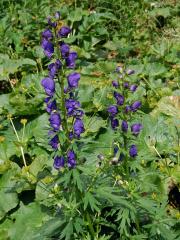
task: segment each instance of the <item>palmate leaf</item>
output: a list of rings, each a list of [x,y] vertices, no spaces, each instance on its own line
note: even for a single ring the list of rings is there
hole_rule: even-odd
[[[42,227],[38,228],[35,232],[34,236],[33,236],[32,240],[43,240],[51,238],[51,237],[56,235],[60,235],[60,234],[62,230],[61,228],[62,226],[65,222],[62,218],[62,217],[58,216],[60,217],[56,217],[52,219],[51,219],[43,224]]]
[[[77,169],[73,169],[73,178],[74,182],[77,186],[77,187],[80,191],[81,193],[83,189],[82,183],[79,172]]]
[[[100,186],[100,187],[96,189],[96,193],[99,198],[102,198],[107,200],[112,204],[116,204],[116,205],[125,207],[130,210],[134,212],[135,214],[136,210],[132,203],[129,203],[131,202],[127,200],[121,196],[117,195],[114,194],[116,193],[116,194],[120,191],[118,189],[115,193],[115,190],[113,188],[109,187]]]
[[[68,224],[64,227],[61,233],[60,238],[61,239],[69,240],[73,238],[70,237],[73,235],[73,223],[71,219]]]
[[[11,240],[18,240],[16,239],[29,240],[36,239],[38,238],[34,238],[34,233],[36,230],[36,228],[40,227],[43,223],[43,222],[49,218],[47,214],[41,210],[41,206],[37,203],[34,202],[26,206],[21,203],[20,206],[20,207],[12,216],[14,220],[14,222],[10,229],[9,230],[9,235]]]
[[[101,205],[100,202],[98,202],[96,198],[89,192],[85,193],[85,196],[83,200],[84,204],[84,210],[86,210],[89,205],[92,211],[94,211],[95,211],[95,210],[99,212],[100,210],[98,206],[99,205]]]

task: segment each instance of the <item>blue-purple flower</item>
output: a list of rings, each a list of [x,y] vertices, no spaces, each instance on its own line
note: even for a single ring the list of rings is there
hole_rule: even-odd
[[[42,32],[42,37],[48,40],[51,40],[53,38],[53,34],[52,34],[51,30],[47,29]]]
[[[68,116],[74,116],[75,114],[75,110],[77,110],[80,106],[80,102],[73,99],[66,99],[65,102],[65,104]]]
[[[136,84],[132,84],[134,85],[131,85],[129,89],[131,90],[129,91],[135,92],[138,86]]]
[[[69,88],[74,88],[78,87],[78,83],[80,79],[80,74],[76,72],[74,72],[72,73],[67,76],[68,84]]]
[[[75,68],[75,61],[77,58],[77,53],[75,52],[70,52],[68,56],[68,57],[65,58],[66,62],[66,66],[71,69]]]
[[[108,110],[109,113],[111,117],[113,117],[118,113],[118,109],[116,105],[110,105],[107,110]]]
[[[116,80],[112,81],[112,86],[116,88],[120,87],[119,86],[119,85],[118,81],[114,81]]]
[[[53,131],[58,131],[60,128],[61,122],[61,118],[59,113],[55,112],[51,112],[51,114],[49,120],[51,127],[55,130]]]
[[[71,30],[68,26],[65,26],[61,27],[61,28],[58,33],[59,37],[64,38],[68,36],[68,35],[71,31]]]
[[[54,159],[54,164],[53,165],[55,169],[59,170],[59,169],[64,167],[65,161],[64,157],[60,156],[56,156]]]
[[[135,71],[131,69],[129,69],[125,72],[129,75],[131,75],[135,73]]]
[[[131,127],[131,131],[133,135],[138,136],[138,135],[140,132],[142,128],[142,125],[139,123],[135,123],[137,124],[133,124]]]
[[[114,92],[114,97],[115,97],[117,101],[117,105],[121,106],[122,105],[124,104],[124,96],[117,92]]]
[[[54,52],[54,46],[51,42],[44,38],[43,37],[41,44],[41,45],[44,50],[44,52],[45,56],[46,56],[50,59],[52,56]]]
[[[115,129],[119,126],[119,122],[118,119],[115,119],[111,117],[110,119],[111,123],[111,127],[114,129]]]
[[[41,82],[42,87],[43,86],[45,91],[47,95],[52,96],[54,94],[55,90],[55,83],[53,79],[48,77],[44,78]]]
[[[73,150],[69,150],[67,153],[67,164],[69,168],[74,168],[76,165],[76,158],[75,154]]]
[[[60,50],[62,57],[63,59],[64,57],[64,59],[68,57],[70,50],[70,49],[69,45],[63,42],[61,42],[60,45]]]
[[[134,158],[135,157],[137,156],[137,149],[136,145],[131,145],[129,151],[129,155]]]
[[[55,150],[57,150],[59,145],[59,140],[58,135],[56,135],[49,141],[49,145],[51,145],[51,147]]]
[[[51,100],[47,103],[46,110],[49,114],[50,113],[53,111],[57,110],[57,107],[56,100],[52,100],[51,102]]]
[[[141,106],[141,102],[139,101],[135,101],[131,106],[131,110],[132,112],[136,112]]]
[[[74,134],[77,138],[80,138],[80,135],[85,131],[83,121],[79,118],[78,117],[75,121],[73,126]]]
[[[123,132],[127,132],[128,130],[128,125],[127,121],[123,120],[121,125],[121,129]]]
[[[49,77],[54,78],[57,73],[57,72],[62,66],[62,64],[60,60],[58,58],[55,63],[52,63],[48,65],[49,75]]]

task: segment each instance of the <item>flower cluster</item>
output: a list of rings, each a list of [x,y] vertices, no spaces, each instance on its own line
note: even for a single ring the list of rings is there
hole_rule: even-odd
[[[114,89],[113,95],[116,102],[116,104],[112,105],[109,106],[107,110],[108,111],[111,124],[111,126],[114,130],[118,130],[120,126],[120,128],[123,134],[123,135],[127,134],[129,128],[129,124],[128,121],[132,116],[132,114],[138,110],[141,106],[141,102],[140,101],[136,101],[129,104],[127,96],[128,96],[128,93],[133,93],[137,90],[138,86],[135,84],[130,84],[130,82],[126,81],[124,81],[125,77],[125,76],[134,74],[134,70],[125,70],[124,71],[122,67],[117,67],[116,69],[116,73],[118,73],[118,80],[116,80],[112,81],[112,85]],[[143,126],[139,123],[135,123],[130,126],[131,132],[133,136],[137,137],[140,132]],[[133,158],[137,156],[137,148],[134,144],[129,147],[129,156]],[[120,124],[119,117],[120,116],[122,120]],[[121,160],[122,158],[122,154],[120,154],[121,156]]]
[[[55,154],[54,161],[54,168],[59,169],[65,166],[65,161],[67,158],[67,166],[70,168],[74,168],[76,165],[76,156],[74,150],[70,147],[72,139],[79,139],[81,134],[85,131],[84,126],[82,119],[84,113],[81,107],[80,103],[77,99],[77,91],[78,85],[80,78],[80,74],[76,72],[70,72],[75,68],[76,64],[76,60],[78,56],[76,52],[71,50],[69,45],[65,42],[65,38],[67,38],[71,31],[70,27],[62,25],[59,29],[58,22],[61,16],[59,12],[57,12],[54,17],[55,18],[48,17],[48,28],[42,32],[42,38],[41,45],[44,51],[45,56],[49,58],[51,62],[48,66],[48,76],[42,79],[41,83],[47,96],[45,99],[46,107],[46,111],[50,114],[49,121],[51,129],[49,132],[50,139],[49,144],[55,152],[61,152],[61,156]],[[60,131],[63,131],[66,137],[66,141],[60,142],[59,137]],[[56,84],[60,84],[61,94],[60,101],[57,100],[59,95],[56,91]],[[71,126],[68,125],[69,122],[73,122]],[[71,117],[72,121],[67,120]],[[68,80],[66,84],[64,79]],[[66,157],[63,157],[65,153]]]

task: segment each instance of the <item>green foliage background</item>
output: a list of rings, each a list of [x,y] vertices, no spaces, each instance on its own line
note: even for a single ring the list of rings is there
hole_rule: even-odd
[[[128,239],[132,240],[149,239],[172,240],[179,239],[179,209],[180,205],[178,198],[170,198],[169,192],[175,185],[178,190],[180,181],[180,134],[179,130],[180,122],[180,34],[180,5],[179,1],[121,0],[73,1],[27,0],[23,1],[1,0],[0,5],[0,121],[0,240],[10,240],[81,239],[85,240]],[[81,76],[79,99],[86,114],[84,140],[79,144],[83,146],[78,156],[79,162],[77,169],[58,173],[52,167],[52,151],[48,145],[47,135],[48,131],[48,117],[44,109],[44,93],[39,81],[47,74],[47,62],[40,47],[41,33],[46,25],[46,17],[54,14],[58,9],[67,23],[74,29],[68,41],[78,53],[78,66]],[[119,63],[137,71],[129,80],[139,82],[139,89],[131,98],[141,100],[143,104],[141,113],[137,120],[143,122],[143,130],[138,140],[139,153],[137,159],[131,162],[131,170],[135,173],[127,179],[121,171],[121,167],[110,164],[111,160],[114,135],[107,122],[107,106],[112,103],[111,82],[114,78],[113,71]],[[98,154],[103,154],[106,159],[99,168]],[[28,166],[24,168],[21,148],[23,149]],[[10,121],[11,117],[20,140],[16,137]],[[24,130],[22,119],[27,119]]]

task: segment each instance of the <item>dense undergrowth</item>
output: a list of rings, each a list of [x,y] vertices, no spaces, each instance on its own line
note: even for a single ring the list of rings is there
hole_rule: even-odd
[[[93,240],[129,240],[153,239],[162,240],[178,240],[180,233],[180,194],[179,190],[180,176],[180,118],[180,24],[180,2],[173,0],[156,1],[144,0],[122,0],[72,1],[28,0],[24,1],[0,0],[0,10],[0,115],[0,240],[44,240],[48,239]],[[42,87],[41,82],[48,74],[48,64],[54,62],[45,56],[41,47],[42,33],[48,26],[47,17],[58,11],[62,14],[55,31],[65,25],[70,26],[71,32],[64,41],[71,46],[71,51],[77,51],[76,70],[81,76],[80,81],[73,86],[68,81],[69,92],[73,91],[74,98],[79,102],[84,113],[83,118],[75,115],[76,119],[82,119],[84,127],[73,128],[74,139],[69,141],[59,126],[54,131],[59,131],[58,136],[62,146],[50,147],[48,132],[53,125],[49,118],[44,100],[46,96],[47,86]],[[66,154],[70,148],[75,152],[76,162],[61,163],[58,167],[53,160],[56,154]],[[61,107],[62,97],[60,87],[55,76],[57,105]],[[74,115],[70,113],[67,119],[68,126],[74,123]],[[131,103],[131,115],[126,115],[124,107]],[[139,100],[140,104],[137,108],[133,107]],[[65,69],[64,76],[71,72]],[[63,118],[63,131],[66,126]],[[133,75],[127,73],[132,70]],[[51,89],[53,97],[55,91]]]

